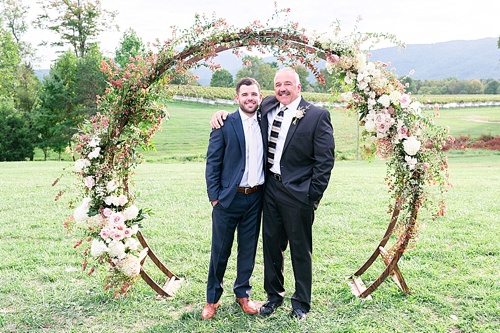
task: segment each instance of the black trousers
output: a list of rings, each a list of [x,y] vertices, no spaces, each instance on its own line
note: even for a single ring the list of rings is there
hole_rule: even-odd
[[[264,270],[264,287],[269,301],[281,303],[285,295],[284,282],[284,252],[289,244],[292,265],[295,281],[295,291],[291,298],[293,309],[300,309],[306,312],[310,311],[312,280],[312,226],[314,219],[314,209],[312,204],[306,204],[298,200],[287,191],[282,183],[269,175],[266,180],[266,187],[264,196],[263,215],[263,223],[262,228],[263,234]]]

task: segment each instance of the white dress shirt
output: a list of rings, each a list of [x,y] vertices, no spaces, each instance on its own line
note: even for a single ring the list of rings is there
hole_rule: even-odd
[[[298,107],[301,100],[301,95],[290,104],[289,104],[284,112],[283,120],[281,125],[274,155],[274,163],[270,170],[272,172],[277,174],[281,174],[280,166],[280,162],[283,151],[285,140],[289,129]],[[267,113],[268,121],[268,138],[270,137],[272,125],[275,117],[283,106],[280,102],[279,107],[274,110]]]

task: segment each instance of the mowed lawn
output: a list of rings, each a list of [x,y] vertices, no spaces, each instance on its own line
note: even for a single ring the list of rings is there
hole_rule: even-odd
[[[139,281],[125,298],[114,298],[113,293],[102,289],[104,270],[90,276],[81,270],[81,258],[73,247],[77,235],[67,235],[62,223],[72,212],[67,203],[74,195],[72,174],[62,169],[72,170],[71,161],[44,161],[0,163],[0,320],[0,332],[444,332],[500,332],[500,223],[500,153],[487,151],[449,152],[451,181],[454,186],[447,194],[448,214],[437,221],[428,220],[426,211],[422,209],[422,224],[416,245],[404,254],[399,266],[412,293],[406,296],[389,277],[373,294],[370,302],[352,295],[345,278],[356,271],[371,254],[381,239],[389,221],[386,208],[390,203],[384,179],[386,169],[383,161],[338,160],[333,171],[330,185],[317,211],[313,229],[314,244],[313,309],[305,322],[296,322],[288,317],[293,286],[293,277],[288,252],[285,262],[286,286],[287,292],[285,304],[272,317],[245,316],[236,304],[231,290],[235,275],[235,244],[226,275],[221,307],[214,321],[201,321],[200,313],[205,301],[205,285],[210,252],[211,208],[206,195],[203,160],[210,130],[208,124],[211,114],[222,107],[182,103],[170,106],[171,118],[156,138],[157,152],[146,152],[146,162],[138,167],[134,179],[138,206],[152,208],[154,215],[144,221],[143,231],[152,248],[173,272],[183,278],[184,282],[173,299],[158,298],[145,282]],[[338,151],[346,155],[355,155],[355,121],[340,111],[331,115],[335,125]],[[253,278],[253,299],[264,301],[262,247],[260,243]],[[384,268],[383,262],[379,260],[361,277],[366,284],[376,279]],[[146,269],[161,283],[164,278],[147,260]],[[57,203],[54,198],[62,188],[68,191]],[[53,188],[51,183],[62,174],[61,182]]]

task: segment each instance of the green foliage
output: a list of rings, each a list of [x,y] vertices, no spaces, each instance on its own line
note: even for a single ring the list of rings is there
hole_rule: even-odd
[[[497,80],[491,80],[487,82],[484,89],[484,93],[487,94],[500,94],[500,88],[499,90],[500,84],[500,82]]]
[[[35,114],[37,130],[39,134],[39,148],[43,150],[46,156],[49,149],[61,154],[70,143],[70,139],[77,130],[79,124],[97,112],[97,96],[104,93],[106,86],[106,77],[100,70],[101,63],[104,58],[94,44],[83,58],[77,58],[73,52],[68,51],[58,58],[52,66],[48,77],[43,81],[43,85],[39,96],[40,102]]]
[[[29,120],[22,115],[21,113],[15,110],[13,101],[0,96],[0,161],[22,161],[28,158],[32,160],[34,153],[34,143],[35,141],[34,134],[30,129]]]
[[[31,62],[35,55],[35,51],[31,45],[31,44],[22,40],[23,35],[27,32],[28,28],[26,17],[30,8],[23,5],[21,1],[17,0],[0,0],[1,11],[0,12],[0,21],[2,21],[7,30],[9,30],[18,48],[20,57],[27,63]]]
[[[212,87],[223,87],[230,88],[234,86],[233,78],[232,74],[228,71],[224,69],[219,69],[221,70],[218,70],[214,73],[213,74],[211,78],[210,85]]]
[[[246,56],[242,59],[245,67],[241,69],[236,73],[236,77],[235,81],[238,81],[242,78],[247,77],[251,77],[257,80],[260,85],[262,90],[274,90],[274,77],[278,67],[276,63],[272,64],[266,63],[260,58],[256,56]]]
[[[0,92],[0,96],[13,96],[14,92],[17,87],[17,69],[21,62],[17,46],[10,33],[0,27]]]
[[[36,17],[35,23],[39,28],[51,30],[60,36],[60,40],[51,44],[57,46],[71,45],[74,54],[79,58],[83,58],[98,35],[103,31],[113,28],[112,24],[117,13],[102,9],[100,0],[37,0],[41,5],[44,12]]]
[[[146,53],[146,49],[143,43],[141,38],[137,35],[136,31],[129,27],[124,33],[120,40],[119,44],[115,51],[115,56],[114,60],[123,68],[125,68],[126,64],[130,62],[130,59],[136,56],[144,56]]]

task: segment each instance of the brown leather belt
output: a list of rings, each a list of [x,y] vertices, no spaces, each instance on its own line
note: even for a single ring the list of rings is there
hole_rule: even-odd
[[[238,193],[251,194],[262,189],[263,187],[263,185],[256,185],[258,186],[250,187],[238,187],[237,191]]]

